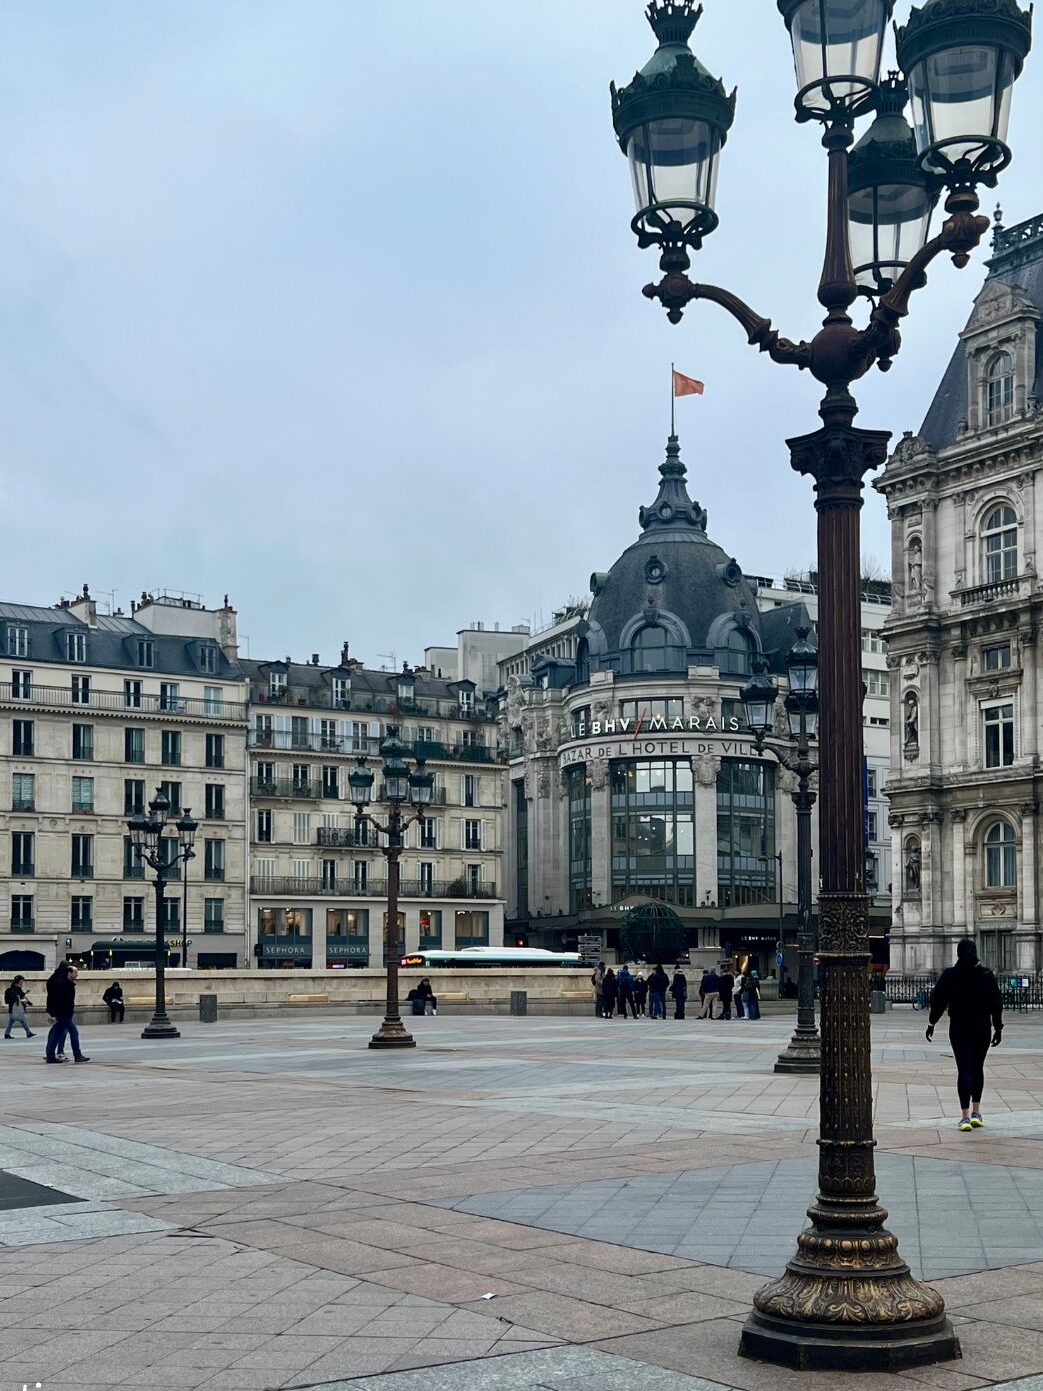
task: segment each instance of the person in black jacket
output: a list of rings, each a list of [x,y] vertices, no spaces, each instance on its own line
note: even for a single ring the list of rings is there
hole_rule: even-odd
[[[607,968],[602,983],[602,996],[603,1014],[605,1018],[611,1018],[615,1011],[618,987],[616,976],[612,968]]]
[[[653,1019],[657,1018],[666,1019],[666,997],[669,986],[669,979],[662,965],[658,963],[648,979],[649,1017]]]
[[[670,987],[670,992],[675,1002],[674,1020],[681,1020],[685,1018],[685,1009],[688,992],[687,980],[681,968],[677,965]]]
[[[124,1022],[125,1014],[125,1001],[120,983],[114,981],[106,990],[103,995],[103,1002],[108,1006],[110,1013],[110,1022]]]
[[[78,1030],[73,1017],[75,1009],[75,983],[78,972],[69,962],[61,962],[47,981],[47,1013],[54,1020],[48,1034],[45,1059],[50,1064],[65,1061],[63,1052],[66,1036],[71,1039],[75,1063],[83,1063],[91,1061],[81,1050]]]
[[[4,1001],[8,1007],[9,1016],[4,1035],[4,1039],[11,1039],[13,1025],[18,1024],[23,1028],[27,1038],[33,1038],[34,1034],[29,1027],[26,1009],[31,1003],[24,989],[24,976],[16,974],[11,985],[5,990]]]
[[[961,1132],[968,1132],[984,1125],[980,1109],[984,1086],[984,1065],[989,1046],[998,1046],[1002,1038],[1002,1002],[998,984],[992,972],[980,964],[975,943],[969,938],[958,943],[956,965],[943,971],[932,993],[926,1038],[931,1043],[936,1023],[947,1010],[949,1015],[949,1037],[958,1072],[957,1084],[962,1114],[958,1127]]]

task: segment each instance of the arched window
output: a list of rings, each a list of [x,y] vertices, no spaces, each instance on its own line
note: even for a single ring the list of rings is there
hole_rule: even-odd
[[[589,651],[589,646],[586,639],[581,639],[577,645],[576,658],[576,683],[585,683],[589,681],[590,668]]]
[[[985,582],[989,584],[1015,578],[1018,571],[1018,534],[1016,513],[1009,505],[1001,505],[992,509],[984,521],[983,532]]]
[[[1014,361],[1008,352],[1000,352],[993,358],[988,367],[986,378],[986,408],[987,422],[989,426],[997,426],[1011,419],[1013,412],[1014,374]]]
[[[668,636],[666,629],[658,625],[643,627],[637,631],[631,643],[632,661],[632,671],[637,672],[650,672],[670,669],[671,663],[667,640]]]
[[[1012,888],[1016,886],[1016,847],[1014,829],[1005,821],[996,821],[990,825],[984,837],[985,853],[985,885],[990,888]]]
[[[749,636],[743,631],[734,627],[728,634],[725,645],[717,651],[718,666],[721,673],[748,675],[752,670],[751,662],[753,645]]]

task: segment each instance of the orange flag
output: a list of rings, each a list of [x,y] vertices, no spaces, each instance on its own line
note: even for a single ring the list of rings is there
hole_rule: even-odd
[[[705,390],[704,383],[683,374],[673,369],[673,393],[675,398],[691,395],[703,395]]]

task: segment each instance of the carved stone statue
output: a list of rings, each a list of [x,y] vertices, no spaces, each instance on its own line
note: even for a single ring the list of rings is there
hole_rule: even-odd
[[[909,841],[906,846],[904,868],[904,880],[906,892],[911,895],[919,895],[921,887],[921,852],[919,843],[915,841]]]
[[[700,786],[709,787],[715,786],[721,765],[721,759],[711,754],[701,754],[692,759],[692,763],[695,780]]]
[[[907,598],[912,603],[923,602],[923,567],[922,544],[918,537],[914,537],[909,543],[907,572],[908,578]]]
[[[595,758],[589,763],[588,768],[592,791],[599,791],[607,786],[609,767],[608,760],[604,758]]]
[[[916,692],[908,691],[904,699],[904,747],[907,756],[919,752],[919,704]]]

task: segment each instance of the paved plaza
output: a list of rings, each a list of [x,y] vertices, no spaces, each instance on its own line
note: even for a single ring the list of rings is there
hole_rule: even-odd
[[[130,1391],[266,1391],[299,1386],[334,1391],[744,1391],[835,1387],[837,1374],[791,1373],[736,1356],[740,1326],[764,1277],[782,1271],[815,1185],[816,1081],[771,1072],[792,1023],[782,1015],[749,1022],[455,1017],[416,1019],[417,1051],[379,1054],[365,1048],[374,1021],[322,1015],[185,1027],[180,1041],[144,1042],[131,1025],[88,1029],[89,1067],[45,1068],[38,1040],[5,1042],[0,1057],[4,1123],[0,1127],[0,1391],[73,1391],[115,1385]],[[1043,1391],[1043,1022],[1014,1017],[990,1066],[986,1130],[965,1136],[955,1131],[951,1059],[944,1041],[924,1043],[924,1015],[898,1010],[873,1022],[880,1192],[909,1265],[943,1291],[963,1345],[963,1361],[895,1376],[847,1377],[861,1391],[992,1386]]]

